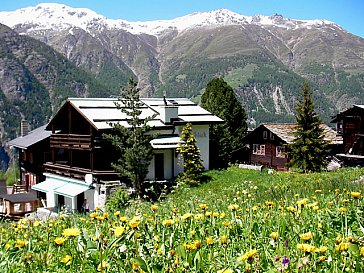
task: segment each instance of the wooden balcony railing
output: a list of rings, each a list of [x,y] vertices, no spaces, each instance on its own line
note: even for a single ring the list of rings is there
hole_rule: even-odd
[[[91,174],[95,177],[97,178],[101,178],[105,176],[113,176],[118,177],[118,174],[112,170],[94,170],[92,171],[89,169],[77,167],[73,167],[66,165],[55,163],[48,162],[43,165],[46,172],[52,173],[64,176],[71,177],[78,179],[84,180],[86,174]]]
[[[50,138],[50,147],[53,148],[78,149],[79,150],[91,150],[93,147],[92,139],[91,135],[66,134],[52,134]]]

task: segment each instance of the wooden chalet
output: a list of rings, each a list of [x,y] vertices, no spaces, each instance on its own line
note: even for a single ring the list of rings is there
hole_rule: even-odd
[[[348,165],[364,165],[364,105],[352,105],[354,106],[341,112],[334,116],[331,122],[336,123],[337,131],[338,135],[342,136],[343,140],[343,152],[336,155]]]
[[[285,147],[294,140],[294,132],[297,124],[262,124],[251,132],[244,138],[244,142],[249,149],[249,164],[261,165],[278,170],[288,170],[287,164],[289,159],[285,151]],[[325,132],[325,138],[330,144],[333,151],[339,149],[342,144],[342,138],[338,137],[335,131],[329,127],[323,124]]]
[[[116,161],[118,156],[111,144],[103,140],[103,133],[113,133],[110,124],[117,123],[128,128],[127,116],[115,106],[116,99],[96,98],[91,99],[79,98],[69,98],[63,105],[45,128],[49,134],[47,147],[43,147],[40,152],[44,152],[48,155],[42,167],[44,180],[31,187],[45,197],[47,207],[59,208],[63,206],[71,210],[80,210],[85,201],[91,211],[97,206],[103,206],[110,188],[120,184],[120,176],[111,168],[111,163]],[[209,125],[222,122],[222,120],[187,99],[157,99],[140,99],[143,103],[141,117],[156,116],[149,124],[157,134],[157,138],[151,141],[154,153],[154,157],[149,167],[149,172],[146,179],[153,181],[164,181],[174,178],[181,170],[175,151],[181,141],[179,136],[184,125],[189,122],[193,124],[193,130],[199,147],[201,151],[201,156],[205,169],[209,169]]]

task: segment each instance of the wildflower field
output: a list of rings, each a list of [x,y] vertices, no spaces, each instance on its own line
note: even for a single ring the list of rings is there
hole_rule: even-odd
[[[356,181],[364,174],[364,169],[342,169],[334,172],[317,174],[270,173],[245,170],[232,167],[225,171],[212,171],[207,173],[211,180],[198,187],[181,186],[161,201],[154,203],[133,201],[128,207],[115,211],[104,211],[98,210],[87,215],[61,215],[59,219],[43,221],[23,219],[17,222],[4,222],[0,224],[0,272],[221,272],[364,272],[364,234],[363,195],[364,184]]]

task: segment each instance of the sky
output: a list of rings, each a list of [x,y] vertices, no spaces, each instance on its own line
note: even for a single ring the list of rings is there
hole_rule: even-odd
[[[276,13],[282,15],[287,18],[308,20],[313,19],[324,19],[335,22],[348,31],[364,38],[364,0],[55,0],[51,1],[43,0],[0,0],[0,11],[10,11],[47,2],[64,4],[74,8],[88,8],[110,19],[123,19],[129,21],[142,21],[168,19],[173,19],[194,12],[202,12],[225,8],[242,15],[252,16],[255,15],[271,15]]]

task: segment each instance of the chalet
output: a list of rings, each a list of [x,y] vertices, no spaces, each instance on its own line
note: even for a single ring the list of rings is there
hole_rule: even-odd
[[[334,116],[331,122],[336,124],[337,129],[337,133],[343,138],[343,152],[336,155],[348,164],[363,165],[364,163],[364,105],[352,105],[354,106],[341,112]]]
[[[288,170],[287,166],[288,158],[285,152],[285,146],[294,140],[294,131],[296,127],[296,124],[262,124],[251,132],[244,138],[244,142],[249,148],[249,163],[252,164],[262,165],[268,167],[279,170]],[[323,124],[325,132],[325,138],[330,144],[332,149],[336,151],[342,143],[342,139],[336,135],[336,132],[327,126]]]
[[[99,206],[103,206],[110,188],[120,184],[120,178],[111,167],[111,163],[117,159],[112,145],[102,139],[102,133],[112,133],[110,124],[117,122],[126,127],[128,126],[126,115],[116,108],[117,99],[97,98],[69,98],[42,131],[49,136],[44,138],[40,136],[37,143],[46,140],[48,144],[36,151],[44,155],[42,167],[35,172],[37,184],[31,183],[31,188],[39,193],[46,201],[46,206],[58,208],[63,206],[71,210],[80,210],[86,199],[90,211]],[[154,157],[149,167],[149,172],[146,179],[153,181],[162,181],[174,178],[182,170],[175,150],[182,141],[179,136],[184,125],[189,122],[193,124],[193,131],[201,152],[201,157],[205,169],[209,169],[209,125],[222,122],[222,120],[187,99],[168,99],[158,98],[150,99],[140,99],[143,103],[141,117],[156,116],[149,123],[158,136],[151,141]],[[13,146],[21,150],[30,147],[30,141],[23,147],[17,143],[22,140],[18,138],[11,142]],[[22,170],[22,179],[25,177],[31,167],[24,162]],[[19,161],[23,163],[21,151]]]

